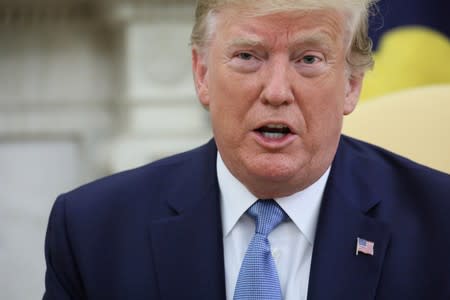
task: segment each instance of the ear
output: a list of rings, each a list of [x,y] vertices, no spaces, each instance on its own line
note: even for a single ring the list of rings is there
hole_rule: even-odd
[[[347,115],[351,113],[355,108],[358,102],[360,96],[364,74],[365,73],[361,73],[357,74],[351,74],[348,79],[347,81],[345,98],[344,105],[344,115]]]
[[[192,47],[192,67],[195,87],[199,100],[203,106],[207,109],[209,108],[210,100],[208,90],[208,81],[207,77],[208,73],[206,61],[206,57],[204,53],[195,47]]]

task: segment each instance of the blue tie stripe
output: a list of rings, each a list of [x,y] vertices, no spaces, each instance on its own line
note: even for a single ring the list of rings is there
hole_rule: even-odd
[[[253,206],[248,209],[247,214],[255,219],[256,228],[255,233],[249,245],[242,264],[238,278],[234,295],[234,300],[282,300],[282,294],[279,279],[274,260],[272,256],[268,236],[272,230],[287,218],[284,212],[274,200],[258,200]]]
[[[256,227],[256,233],[260,233],[266,236],[268,236],[271,231],[282,222],[283,222],[286,217],[285,213],[279,205],[273,200],[269,199],[270,200],[259,200],[253,205],[248,209],[247,214],[252,217],[255,221]]]

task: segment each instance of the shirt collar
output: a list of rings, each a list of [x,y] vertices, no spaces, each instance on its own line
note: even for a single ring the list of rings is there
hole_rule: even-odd
[[[275,198],[275,200],[280,205],[296,226],[304,235],[312,246],[314,240],[320,207],[325,187],[330,171],[330,166],[323,175],[314,183],[305,189],[287,197]],[[241,217],[247,210],[250,206],[258,200],[239,180],[234,177],[225,165],[219,153],[218,152],[216,164],[219,186],[221,193],[221,203],[222,225],[224,237],[228,235]]]

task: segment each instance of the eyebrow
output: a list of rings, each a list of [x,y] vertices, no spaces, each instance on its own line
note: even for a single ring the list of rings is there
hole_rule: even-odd
[[[305,45],[324,48],[327,50],[331,49],[334,43],[335,43],[331,37],[330,35],[325,32],[321,31],[311,31],[301,35],[294,39],[294,41],[290,44],[289,49],[294,50],[301,46]]]
[[[263,40],[257,37],[238,37],[240,38],[236,38],[227,43],[227,48],[234,47],[246,47],[250,46],[253,47],[257,46],[261,46],[264,44]]]

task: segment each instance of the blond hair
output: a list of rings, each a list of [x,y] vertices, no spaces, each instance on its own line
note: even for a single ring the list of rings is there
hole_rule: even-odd
[[[334,9],[345,13],[348,17],[348,29],[350,32],[351,42],[346,58],[348,64],[352,72],[363,72],[369,69],[373,66],[372,50],[372,42],[368,35],[368,23],[369,13],[371,8],[377,0],[198,0],[195,15],[195,22],[191,36],[191,42],[192,46],[204,51],[208,45],[208,40],[212,38],[214,27],[214,15],[224,7],[234,5],[240,8],[252,10],[256,14],[261,15],[285,11],[296,10]]]

